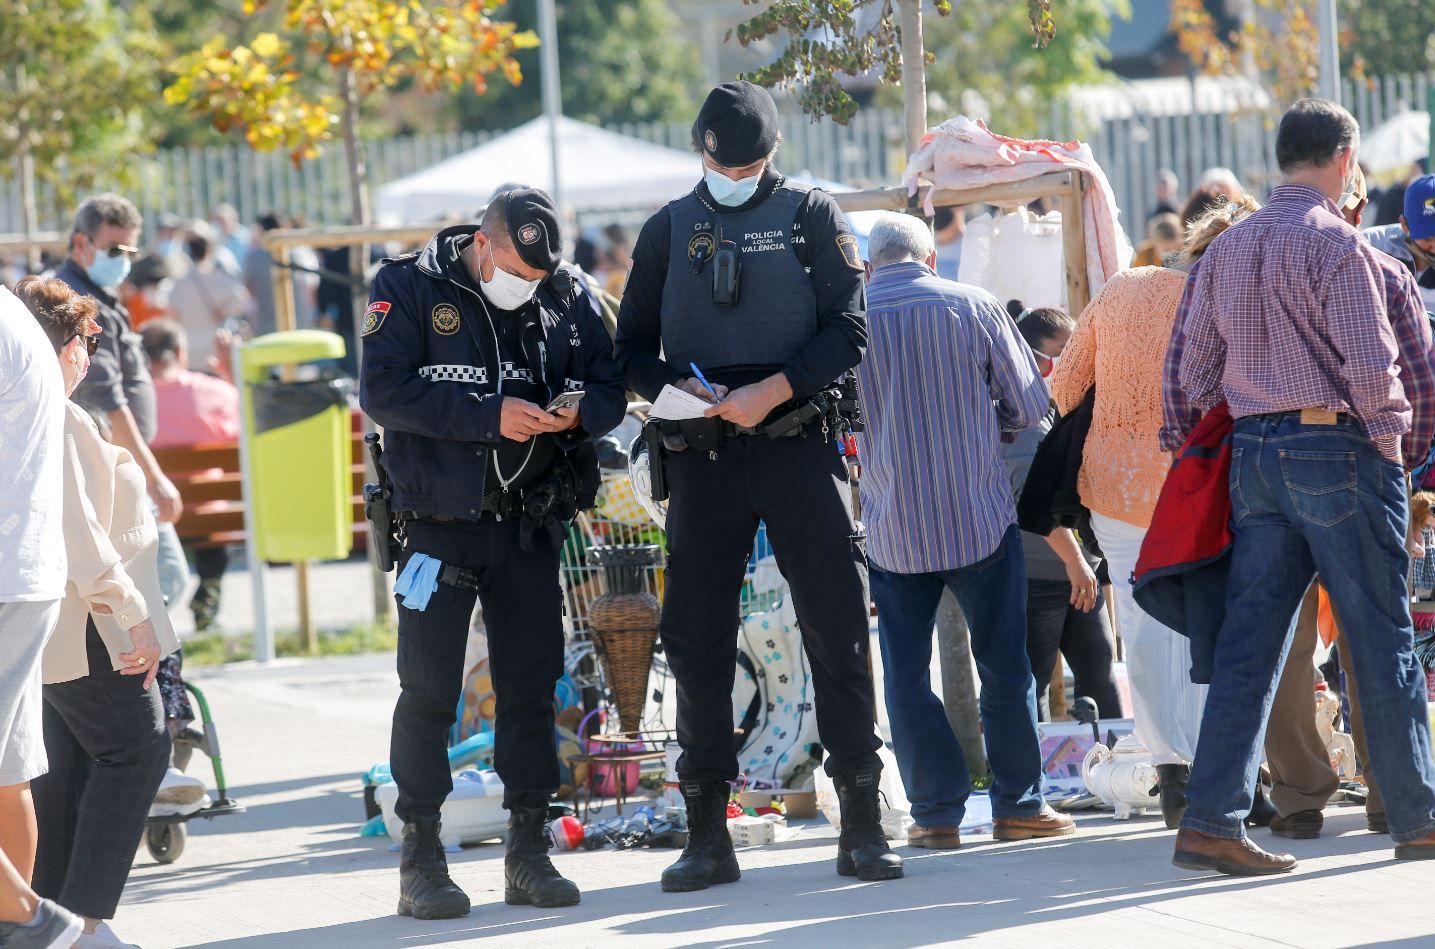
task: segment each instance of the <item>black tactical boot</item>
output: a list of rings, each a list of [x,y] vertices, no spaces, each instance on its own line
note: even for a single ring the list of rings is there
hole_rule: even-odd
[[[440,823],[438,817],[424,817],[404,824],[402,835],[400,877],[401,893],[397,911],[400,915],[426,920],[456,918],[468,915],[471,903],[468,897],[450,878],[442,845],[439,838]]]
[[[1167,829],[1178,829],[1187,807],[1186,791],[1189,780],[1190,768],[1185,764],[1162,764],[1156,766],[1158,777],[1158,785],[1156,791],[1159,795],[1161,812]]]
[[[545,832],[546,807],[511,807],[508,825],[505,862],[505,902],[510,905],[532,905],[543,908],[572,906],[580,903],[580,893],[577,885],[559,875],[547,855],[550,843]]]
[[[708,780],[684,780],[680,782],[687,809],[688,841],[679,859],[662,874],[661,887],[664,892],[686,892],[706,889],[710,885],[736,882],[741,876],[726,822],[726,811],[730,790],[728,782]]]
[[[904,873],[901,857],[889,848],[881,823],[881,810],[878,791],[879,770],[844,771],[833,777],[840,804],[842,825],[838,843],[837,873],[843,876],[855,876],[864,881],[899,879]]]

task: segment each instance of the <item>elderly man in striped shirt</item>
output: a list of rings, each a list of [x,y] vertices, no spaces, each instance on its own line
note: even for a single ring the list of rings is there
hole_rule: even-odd
[[[1357,171],[1358,124],[1346,110],[1324,99],[1297,102],[1282,119],[1275,148],[1283,179],[1264,208],[1216,239],[1188,279],[1166,360],[1164,449],[1178,449],[1198,414],[1225,400],[1235,421],[1230,479],[1234,541],[1225,616],[1173,862],[1240,876],[1284,872],[1296,866],[1291,854],[1269,854],[1245,838],[1243,821],[1250,809],[1266,721],[1299,606],[1317,571],[1349,640],[1371,758],[1382,789],[1397,859],[1435,859],[1435,777],[1423,675],[1413,655],[1413,629],[1406,586],[1409,557],[1405,545],[1409,507],[1405,469],[1422,461],[1430,441],[1435,380],[1429,327],[1418,299],[1396,286],[1388,304],[1383,258],[1345,221],[1336,205]]]
[[[916,822],[909,839],[913,847],[956,848],[971,784],[965,758],[929,678],[935,612],[944,589],[952,589],[968,620],[981,683],[981,714],[993,776],[992,801],[996,839],[1016,840],[1072,834],[1072,820],[1046,806],[1036,720],[1036,690],[1026,650],[1026,574],[1013,497],[1000,449],[1002,433],[1036,425],[1049,407],[1049,393],[1030,351],[1000,302],[983,290],[937,277],[933,236],[919,218],[885,215],[869,236],[868,354],[858,368],[867,422],[862,444],[864,471],[861,493],[869,540],[871,588],[877,607],[886,696],[895,753]]]

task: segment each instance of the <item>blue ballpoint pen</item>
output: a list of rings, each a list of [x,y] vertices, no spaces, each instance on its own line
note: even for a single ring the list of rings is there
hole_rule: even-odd
[[[719,398],[714,388],[706,379],[701,371],[694,362],[690,362],[690,366],[696,378],[704,387],[708,389],[715,399]]]

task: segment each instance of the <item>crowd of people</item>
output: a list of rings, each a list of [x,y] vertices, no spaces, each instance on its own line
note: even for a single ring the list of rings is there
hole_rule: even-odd
[[[394,766],[404,824],[400,913],[433,919],[469,911],[436,842],[448,775],[443,750],[474,601],[490,606],[490,648],[504,655],[497,760],[512,818],[505,870],[508,902],[571,906],[580,894],[544,857],[543,816],[553,781],[551,690],[563,642],[547,522],[524,504],[535,485],[565,498],[554,471],[617,423],[626,386],[651,398],[671,384],[712,404],[703,419],[655,430],[667,452],[669,559],[661,631],[679,687],[680,785],[690,813],[690,844],[662,879],[675,892],[738,881],[741,873],[722,824],[735,765],[728,691],[712,660],[730,664],[740,576],[760,519],[778,547],[814,667],[817,719],[843,811],[837,872],[870,881],[901,878],[902,862],[881,835],[863,578],[875,602],[892,744],[915,821],[910,846],[956,849],[974,778],[928,675],[938,600],[949,589],[967,617],[977,669],[996,838],[1014,840],[1070,835],[1074,822],[1046,803],[1039,732],[1060,655],[1102,719],[1129,716],[1159,775],[1159,802],[1179,866],[1243,875],[1287,872],[1296,860],[1254,844],[1248,825],[1287,837],[1317,837],[1338,779],[1314,725],[1321,610],[1339,627],[1326,678],[1347,696],[1371,832],[1391,834],[1397,858],[1435,859],[1435,770],[1411,602],[1410,565],[1434,539],[1426,479],[1435,432],[1435,176],[1413,174],[1400,190],[1398,219],[1361,230],[1367,208],[1390,204],[1365,188],[1356,120],[1334,103],[1303,99],[1284,115],[1277,138],[1281,181],[1261,204],[1226,168],[1207,171],[1179,210],[1179,181],[1164,171],[1138,265],[1113,275],[1082,313],[1008,303],[956,280],[964,213],[881,216],[863,259],[835,204],[775,171],[776,112],[766,92],[735,82],[715,89],[693,130],[705,180],[647,222],[634,247],[620,225],[577,242],[596,280],[579,281],[562,261],[561,215],[543,191],[504,189],[476,224],[446,228],[423,250],[381,268],[364,321],[363,405],[383,425],[403,532],[399,638],[446,642],[442,662],[402,648]],[[110,928],[147,815],[202,798],[204,786],[169,766],[173,738],[192,722],[166,602],[178,602],[194,569],[196,626],[213,622],[224,552],[184,551],[174,527],[184,508],[154,451],[238,437],[238,400],[228,359],[233,333],[273,330],[273,257],[228,207],[204,221],[160,220],[148,254],[138,249],[143,220],[129,200],[105,193],[78,207],[65,259],[0,296],[0,724],[0,945],[125,946]],[[1161,504],[1172,486],[1221,510],[1227,545],[1203,561],[1202,622],[1181,622],[1132,583],[1146,555],[1180,531]],[[846,495],[847,466],[814,433],[841,419],[807,409],[845,371],[855,370],[867,423],[859,441],[864,534]],[[346,284],[326,310],[320,274],[343,260],[295,253],[301,325],[346,326]],[[745,215],[743,295],[723,289],[712,215]],[[1075,522],[1051,518],[1052,486],[1067,481],[1081,501]],[[1199,484],[1186,458],[1223,458],[1229,480]],[[598,291],[623,297],[614,341],[603,331]],[[463,591],[434,601],[413,572],[431,560],[429,579]],[[492,345],[457,329],[472,318],[493,327]],[[259,233],[295,223],[273,213],[255,223]],[[530,341],[564,320],[573,333]],[[1115,672],[1124,651],[1129,708]],[[1208,516],[1193,499],[1179,517]]]
[[[4,383],[0,438],[6,453],[3,497],[7,542],[0,554],[0,610],[5,610],[4,719],[7,725],[0,762],[0,845],[8,862],[3,875],[26,884],[2,899],[27,901],[38,933],[79,928],[77,946],[122,946],[110,926],[148,816],[192,812],[207,798],[205,784],[170,765],[172,741],[195,720],[183,685],[180,650],[166,609],[185,593],[191,574],[175,528],[184,502],[156,461],[156,448],[234,440],[238,427],[238,393],[227,376],[226,349],[202,363],[191,362],[182,325],[162,312],[152,286],[131,277],[143,220],[131,202],[107,193],[87,200],[77,210],[66,256],[45,276],[27,276],[0,294]],[[175,286],[213,275],[206,263],[234,255],[216,232],[195,233],[186,236],[192,268]],[[198,617],[208,615],[223,562],[203,550],[194,553],[202,584],[193,604]],[[138,334],[127,302],[149,310]],[[155,257],[171,250],[171,231],[157,245]],[[203,336],[213,341],[221,325],[212,321]],[[33,903],[32,880],[37,893],[57,903]]]

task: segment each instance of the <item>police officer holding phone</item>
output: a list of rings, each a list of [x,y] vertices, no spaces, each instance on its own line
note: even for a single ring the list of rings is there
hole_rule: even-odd
[[[510,814],[505,865],[505,902],[549,907],[576,904],[580,893],[549,862],[544,824],[550,795],[560,787],[554,728],[553,688],[565,670],[559,556],[568,521],[593,502],[599,476],[592,442],[615,428],[625,413],[625,388],[595,301],[559,259],[562,245],[558,213],[546,192],[521,187],[494,196],[479,227],[463,224],[440,231],[421,252],[385,262],[376,277],[363,326],[361,405],[385,430],[382,460],[390,484],[386,505],[394,514],[398,567],[400,697],[394,714],[391,759],[403,829],[399,913],[427,920],[467,915],[471,902],[449,876],[439,835],[439,811],[452,786],[446,751],[464,676],[463,662],[476,598],[483,608],[496,698],[495,763]]]
[[[661,447],[648,442],[669,495],[667,569],[660,635],[678,686],[679,777],[691,829],[681,858],[662,875],[664,891],[689,891],[738,880],[740,873],[725,826],[725,805],[738,769],[731,700],[736,659],[740,592],[757,525],[764,522],[781,570],[788,581],[812,670],[819,732],[843,808],[837,872],[867,880],[900,878],[902,862],[885,843],[878,804],[879,746],[873,718],[865,555],[851,513],[832,386],[860,361],[867,340],[862,265],[856,239],[830,196],[784,177],[771,164],[780,140],[775,105],[765,88],[733,81],[711,91],[692,129],[694,149],[702,154],[703,181],[649,219],[639,237],[619,316],[615,351],[633,390],[652,400],[669,384],[713,403],[703,419],[660,425]]]

